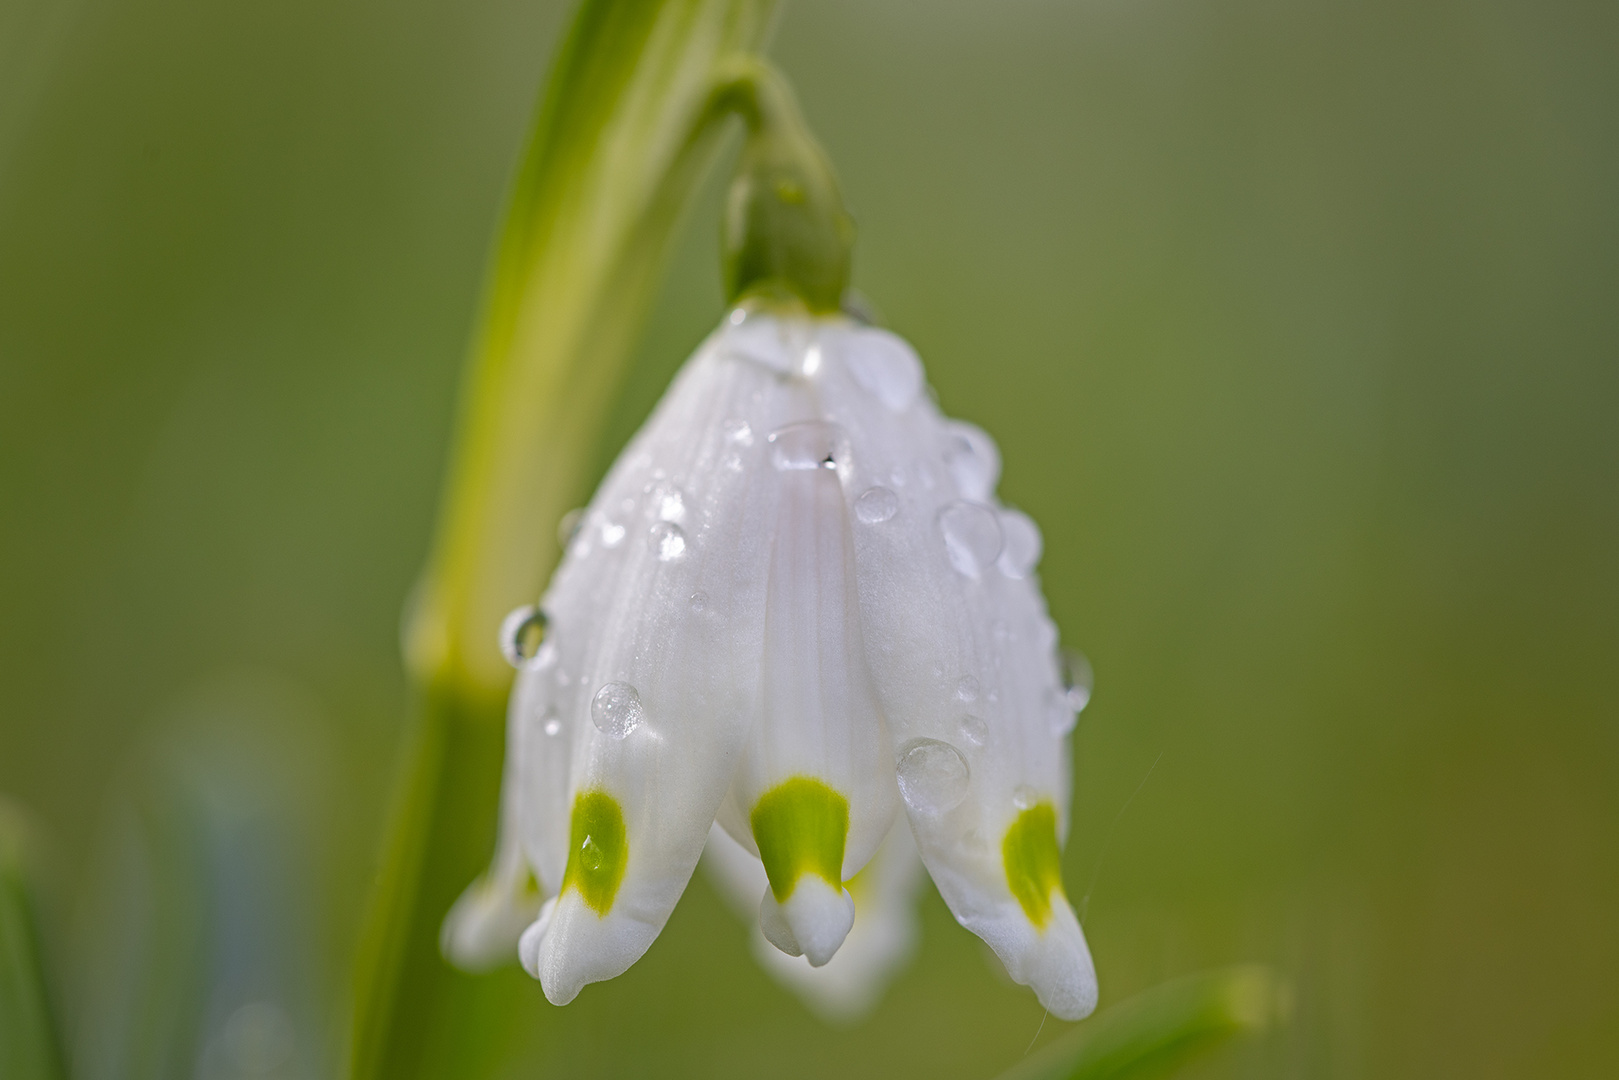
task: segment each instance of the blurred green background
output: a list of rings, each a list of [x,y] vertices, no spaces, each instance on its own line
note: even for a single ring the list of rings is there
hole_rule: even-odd
[[[1200,1067],[1204,1076],[1593,1077],[1619,1066],[1619,6],[1565,1],[797,0],[772,47],[839,168],[861,227],[855,279],[889,324],[917,343],[943,406],[994,433],[1006,458],[1002,493],[1044,527],[1046,592],[1065,637],[1093,657],[1098,689],[1075,738],[1076,794],[1065,871],[1097,957],[1105,1004],[1179,973],[1230,961],[1267,961],[1293,982],[1292,1024]],[[0,789],[34,812],[53,851],[56,945],[84,1075],[124,1075],[93,1064],[131,934],[171,959],[174,907],[118,854],[128,804],[189,829],[163,749],[195,730],[245,731],[230,768],[278,783],[293,812],[265,817],[288,901],[242,925],[297,942],[283,957],[312,1076],[337,1038],[349,958],[408,705],[397,649],[398,611],[427,550],[456,383],[504,190],[568,5],[530,0],[208,3],[197,0],[0,0]],[[532,1022],[510,1054],[510,1076],[988,1077],[1061,1032],[927,893],[922,950],[872,1019],[849,1030],[825,1029],[751,963],[743,930],[699,875],[659,942],[630,973],[556,1010],[532,986]],[[600,460],[603,468],[720,310],[716,177],[688,227]]]

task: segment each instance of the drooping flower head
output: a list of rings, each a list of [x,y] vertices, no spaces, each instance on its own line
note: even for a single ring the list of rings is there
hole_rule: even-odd
[[[465,965],[495,960],[521,930],[519,957],[557,1005],[630,967],[659,935],[714,831],[716,871],[733,888],[754,885],[760,931],[777,950],[840,974],[852,999],[904,953],[905,915],[894,930],[863,935],[860,919],[881,923],[906,903],[916,853],[958,921],[981,938],[1054,1015],[1074,1020],[1094,1008],[1097,985],[1083,933],[1062,888],[1059,854],[1069,818],[1069,745],[1076,704],[1060,676],[1057,637],[1034,576],[1042,539],[1030,518],[997,502],[998,450],[986,433],[940,414],[913,349],[897,335],[850,320],[815,299],[842,294],[842,277],[808,289],[753,289],[693,355],[586,507],[539,608],[515,615],[509,634],[544,615],[545,641],[522,664],[511,702],[501,836],[491,874],[468,890],[445,925],[445,951]],[[730,215],[757,235],[760,198],[780,214],[814,203],[829,175],[779,177],[781,161],[757,152],[751,182]],[[803,281],[769,243],[734,247],[765,267],[752,277]],[[882,848],[877,883],[846,888]],[[840,947],[864,949],[866,957],[836,965]]]
[[[522,960],[555,1003],[570,1001],[584,984],[618,975],[649,947],[681,895],[715,823],[764,870],[758,917],[766,939],[819,965],[832,959],[857,917],[846,883],[862,869],[894,828],[907,829],[949,908],[1059,1017],[1076,1018],[1094,1007],[1095,980],[1084,938],[1060,882],[1059,856],[1069,805],[1069,734],[1076,705],[1061,677],[1056,634],[1033,576],[1042,541],[1030,518],[995,501],[999,464],[995,443],[977,427],[943,418],[926,390],[918,357],[898,336],[836,317],[738,307],[692,357],[649,421],[620,457],[582,517],[543,603],[547,638],[521,670],[511,706],[504,836],[494,872],[505,897],[535,881],[545,904],[522,937]],[[471,940],[451,948],[469,959],[479,951]]]

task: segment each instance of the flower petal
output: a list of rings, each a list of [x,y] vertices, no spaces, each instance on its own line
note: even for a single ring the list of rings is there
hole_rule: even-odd
[[[709,875],[737,913],[750,927],[755,958],[773,978],[794,992],[813,1012],[830,1022],[849,1023],[871,1012],[888,983],[912,955],[918,935],[915,907],[923,868],[907,823],[896,824],[868,864],[848,886],[857,908],[854,924],[841,948],[824,966],[816,967],[768,942],[756,917],[757,897],[769,887],[762,863],[717,826],[712,830],[703,860]]]
[[[747,420],[769,396],[778,378],[768,367],[730,355],[720,335],[698,352],[603,483],[544,601],[558,649],[557,678],[577,687],[561,719],[574,736],[567,799],[569,825],[560,895],[546,925],[525,938],[525,961],[554,1003],[567,1003],[586,983],[614,977],[639,958],[661,930],[688,880],[737,764],[750,721],[758,712],[767,546],[762,540],[773,486],[759,480],[757,462],[766,448]]]
[[[468,886],[445,917],[440,934],[440,949],[447,960],[466,971],[485,971],[510,960],[522,930],[536,918],[544,897],[545,872],[535,875],[535,852],[545,846],[538,841],[545,831],[542,808],[530,805],[534,793],[523,777],[532,775],[530,746],[533,740],[532,723],[549,686],[540,670],[521,673],[508,706],[507,751],[503,772],[500,818],[494,859],[489,870]],[[560,877],[560,871],[552,880],[552,894]]]
[[[1060,697],[1055,634],[1032,572],[1038,546],[1017,521],[1017,554],[1005,561],[1004,510],[993,501],[1000,456],[986,435],[969,425],[945,420],[925,395],[897,413],[846,372],[859,368],[854,359],[878,344],[859,328],[834,327],[821,335],[830,357],[821,389],[827,417],[845,427],[855,448],[850,486],[860,500],[879,488],[891,495],[892,512],[862,522],[855,532],[861,609],[871,669],[896,748],[896,772],[923,860],[957,920],[991,944],[1015,980],[1030,985],[1053,1014],[1072,1020],[1095,1008],[1096,984],[1088,947],[1062,889],[1056,856],[1067,823],[1069,751],[1053,709]]]
[[[724,821],[750,850],[758,852],[769,874],[772,895],[761,901],[761,919],[776,920],[767,936],[819,964],[830,958],[853,921],[842,882],[863,867],[890,828],[896,809],[887,730],[866,668],[848,500],[842,482],[849,450],[845,436],[837,426],[810,419],[782,424],[769,434],[769,470],[775,497],[768,529],[761,710],[749,736]],[[776,390],[777,419],[790,419],[818,408],[806,382],[788,378]]]

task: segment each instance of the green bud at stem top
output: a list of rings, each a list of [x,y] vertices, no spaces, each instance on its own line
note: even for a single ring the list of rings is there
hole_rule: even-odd
[[[717,85],[715,107],[740,114],[747,126],[747,138],[727,200],[722,239],[726,293],[732,303],[750,295],[800,301],[813,312],[837,311],[848,284],[854,225],[844,206],[838,184],[826,156],[805,125],[789,87],[779,72],[758,57],[745,57],[728,64]]]

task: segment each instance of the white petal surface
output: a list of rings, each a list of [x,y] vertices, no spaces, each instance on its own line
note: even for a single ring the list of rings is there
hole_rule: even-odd
[[[1034,901],[1034,914],[1018,899],[1008,870],[1007,837],[1026,809],[1049,805],[1060,843],[1068,815],[1068,750],[1052,712],[1060,695],[1055,634],[1032,574],[1038,545],[1014,518],[1018,551],[1002,568],[1006,539],[992,491],[1001,465],[993,442],[976,427],[944,419],[926,396],[897,411],[853,376],[868,348],[886,348],[858,329],[840,328],[822,334],[829,360],[821,388],[826,418],[848,430],[853,450],[852,488],[882,487],[895,493],[895,514],[855,531],[863,623],[873,675],[896,748],[896,768],[923,860],[958,921],[991,944],[1015,980],[1030,985],[1052,1013],[1069,1020],[1089,1013],[1096,999],[1094,971],[1084,937],[1060,887]]]
[[[584,799],[616,808],[622,851],[569,827],[569,867],[604,886],[590,895],[567,878],[547,927],[530,935],[527,960],[551,1001],[565,1004],[587,983],[613,977],[639,958],[660,931],[689,878],[736,765],[750,720],[758,713],[767,523],[773,519],[775,485],[762,481],[759,459],[766,447],[748,419],[771,399],[778,376],[763,364],[737,358],[712,341],[691,361],[599,490],[544,602],[558,650],[556,680],[577,687],[560,718],[573,736],[566,805],[577,808]]]

